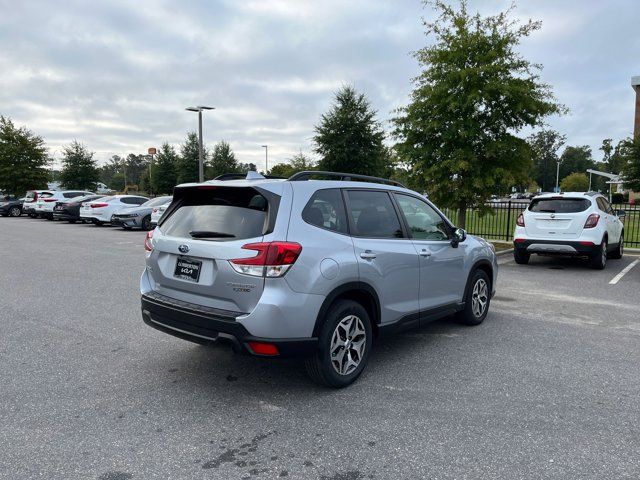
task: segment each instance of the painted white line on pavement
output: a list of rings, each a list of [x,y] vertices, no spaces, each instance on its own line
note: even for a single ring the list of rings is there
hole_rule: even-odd
[[[614,285],[618,283],[620,279],[622,279],[626,273],[627,273],[640,262],[640,259],[637,259],[628,265],[617,275],[609,282],[609,284]]]

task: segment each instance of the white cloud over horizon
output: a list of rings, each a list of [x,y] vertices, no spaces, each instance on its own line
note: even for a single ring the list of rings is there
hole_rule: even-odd
[[[386,128],[395,108],[406,103],[419,65],[409,54],[427,43],[420,17],[431,18],[432,12],[417,0],[297,1],[293,0],[205,1],[176,2],[144,0],[135,2],[31,1],[20,2],[0,1],[0,113],[43,136],[52,154],[58,157],[62,146],[75,139],[85,144],[101,162],[115,154],[140,153],[165,141],[178,145],[197,124],[196,116],[183,107],[202,103],[217,107],[204,115],[204,138],[209,146],[222,139],[229,141],[241,161],[264,165],[263,143],[269,145],[270,165],[287,160],[301,150],[310,153],[314,125],[331,104],[334,92],[343,84],[351,84],[368,96]],[[518,18],[542,20],[542,27],[523,43],[521,50],[527,59],[544,65],[541,78],[552,86],[557,99],[571,109],[569,115],[549,119],[550,126],[567,135],[567,144],[592,146],[596,160],[601,156],[597,150],[603,138],[623,139],[632,133],[634,95],[629,83],[631,76],[640,74],[640,2],[629,0],[563,2],[540,0],[535,2],[520,0],[514,13]],[[472,0],[469,7],[486,15],[508,7],[508,0]]]

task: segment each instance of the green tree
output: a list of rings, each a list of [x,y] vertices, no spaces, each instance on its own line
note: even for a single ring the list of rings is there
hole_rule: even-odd
[[[380,124],[376,119],[376,112],[371,106],[364,94],[357,93],[352,86],[344,86],[336,94],[335,102],[327,113],[322,115],[320,123],[315,127],[315,135],[313,139],[315,144],[315,150],[321,157],[319,164],[320,170],[373,175],[380,175],[382,170],[383,145],[384,133]]]
[[[126,158],[124,164],[124,174],[128,185],[136,185],[140,186],[145,175],[148,176],[150,160],[150,156],[145,154],[136,154],[130,153]]]
[[[543,129],[529,136],[527,140],[531,148],[532,154],[533,167],[532,176],[536,183],[541,187],[543,192],[551,191],[555,185],[556,177],[556,168],[559,157],[557,152],[565,144],[566,136],[556,131],[552,130]]]
[[[298,172],[312,170],[316,169],[316,164],[312,159],[300,152],[287,161],[273,166],[268,173],[271,175],[287,178]]]
[[[485,202],[491,194],[502,185],[527,184],[531,167],[531,149],[525,141],[514,134],[524,127],[541,125],[548,115],[564,112],[564,108],[556,102],[549,86],[541,82],[538,73],[539,66],[531,63],[516,52],[521,40],[540,28],[541,23],[530,21],[522,24],[510,18],[511,9],[493,16],[469,15],[466,1],[462,0],[458,10],[441,0],[424,3],[434,6],[438,18],[432,23],[425,22],[427,34],[433,36],[432,43],[416,52],[415,56],[423,70],[415,80],[409,106],[399,110],[399,116],[394,119],[394,133],[400,142],[395,146],[403,161],[411,167],[413,177],[440,205],[458,208],[458,225],[465,227],[467,208],[474,203],[486,212]]]
[[[11,194],[22,196],[29,189],[46,188],[49,175],[47,168],[49,161],[43,139],[24,127],[16,128],[13,122],[8,117],[0,116],[0,188]]]
[[[176,172],[179,160],[179,157],[174,147],[164,142],[155,158],[154,165],[152,169],[152,187],[155,193],[161,193],[169,194],[173,192],[173,189],[177,183],[177,174]]]
[[[226,173],[237,173],[239,168],[235,155],[228,142],[223,140],[215,145],[209,162],[206,167],[206,177],[210,179]]]
[[[93,157],[94,153],[89,151],[84,145],[74,140],[67,146],[63,147],[62,164],[62,169],[60,175],[60,180],[63,186],[68,189],[87,189],[94,190],[100,178],[100,172],[96,161]]]
[[[560,158],[561,163],[560,164],[559,174],[560,180],[572,173],[577,172],[586,173],[586,170],[595,168],[595,162],[592,156],[592,152],[590,147],[586,145],[582,146],[568,146],[563,152]]]
[[[621,147],[621,154],[625,160],[622,170],[624,181],[624,186],[636,192],[640,192],[640,137],[633,140],[630,139],[625,141]]]
[[[184,142],[181,146],[180,158],[177,164],[176,175],[177,173],[177,183],[197,182],[199,179],[199,146],[198,137],[195,132],[189,132]],[[203,161],[206,162],[208,155],[205,148],[203,155]]]
[[[117,155],[113,155],[105,164],[99,167],[99,181],[105,184],[109,188],[118,191],[123,191],[125,185],[124,182],[124,159]]]
[[[584,192],[588,190],[589,184],[589,180],[588,176],[584,173],[580,172],[574,172],[563,178],[560,186],[562,191],[567,192]]]

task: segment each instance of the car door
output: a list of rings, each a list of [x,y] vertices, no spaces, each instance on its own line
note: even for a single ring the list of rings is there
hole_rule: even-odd
[[[344,193],[356,258],[358,262],[358,270],[360,281],[365,282],[375,289],[380,301],[381,324],[392,323],[400,320],[404,326],[418,325],[419,319],[419,260],[416,250],[403,227],[396,209],[389,193],[384,190],[348,189]]]
[[[616,225],[617,224],[615,216],[612,215],[612,211],[610,206],[604,197],[598,197],[596,201],[601,215],[605,223],[605,227],[608,235],[608,244],[612,244],[617,243],[618,239],[618,235]]]
[[[453,232],[448,223],[433,206],[421,198],[405,194],[393,193],[407,227],[410,236],[420,259],[420,274],[419,301],[422,317],[426,320],[441,307],[461,303],[467,278],[464,268],[464,257],[467,246],[463,243],[458,244],[454,247],[451,241]]]
[[[619,219],[616,213],[609,202],[604,198],[602,198],[603,205],[605,208],[610,220],[610,232],[608,228],[609,236],[609,243],[618,243],[622,232],[622,223]]]

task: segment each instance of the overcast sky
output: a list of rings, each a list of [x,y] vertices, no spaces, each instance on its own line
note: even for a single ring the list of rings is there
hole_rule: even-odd
[[[241,161],[264,165],[263,143],[269,145],[270,164],[286,160],[299,151],[311,153],[314,125],[331,104],[335,90],[347,83],[368,95],[387,131],[393,110],[406,103],[418,65],[409,53],[428,43],[420,18],[432,18],[434,14],[417,0],[328,0],[316,1],[290,0],[150,1],[31,1],[0,0],[0,113],[44,136],[51,153],[59,158],[61,146],[75,139],[84,143],[102,162],[114,154],[141,153],[166,141],[178,145],[197,124],[197,114],[185,111],[183,107],[200,104],[215,106],[217,110],[205,113],[204,138],[208,146],[222,139],[229,141]],[[597,150],[603,138],[621,139],[632,134],[634,95],[629,83],[632,75],[640,75],[640,0],[519,0],[515,15],[542,20],[544,26],[523,43],[521,50],[527,59],[544,65],[541,78],[552,85],[557,98],[571,110],[567,116],[548,119],[552,127],[567,135],[568,144],[590,144],[598,160],[602,154]],[[506,7],[509,2],[497,0],[470,0],[470,7],[488,15]]]

